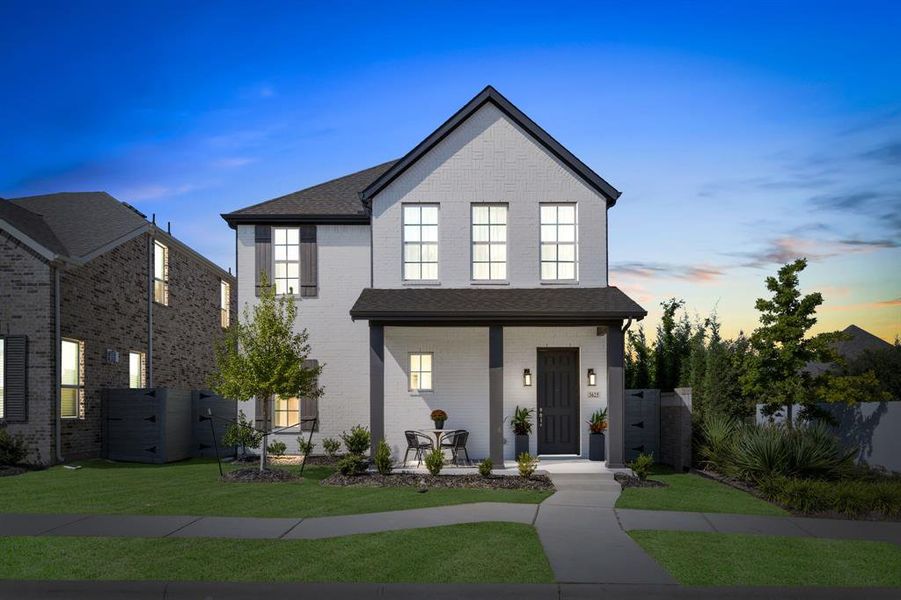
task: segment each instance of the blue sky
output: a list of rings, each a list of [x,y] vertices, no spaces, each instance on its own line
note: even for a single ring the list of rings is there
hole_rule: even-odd
[[[0,197],[76,190],[104,190],[173,226],[173,233],[225,266],[233,265],[234,239],[219,214],[403,155],[486,84],[492,84],[624,194],[610,214],[611,279],[650,309],[653,326],[660,299],[684,297],[692,311],[705,314],[716,307],[728,334],[756,326],[753,299],[764,293],[762,279],[798,254],[812,260],[801,284],[825,292],[820,329],[836,329],[854,322],[890,340],[901,330],[901,4],[888,2],[670,3],[432,3],[14,2],[0,3]]]

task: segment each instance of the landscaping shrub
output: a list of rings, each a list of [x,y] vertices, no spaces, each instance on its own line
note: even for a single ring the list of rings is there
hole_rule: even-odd
[[[369,431],[365,426],[357,425],[351,428],[350,433],[344,432],[340,435],[348,452],[352,454],[363,455],[369,449],[371,441],[371,436]]]
[[[283,456],[287,448],[285,443],[277,440],[270,443],[267,447],[267,451],[271,454],[278,457]]]
[[[779,503],[794,511],[806,513],[837,512],[850,517],[860,517],[878,513],[890,518],[901,516],[901,478],[883,478],[874,480],[846,479],[835,481],[804,479],[780,476],[775,476],[760,480],[759,490],[765,498]]]
[[[263,434],[255,430],[242,411],[239,411],[237,421],[229,425],[223,437],[223,443],[227,446],[240,446],[242,456],[247,456],[247,449],[255,449],[260,448],[263,438]]]
[[[323,448],[329,458],[334,458],[340,448],[341,442],[333,438],[325,438],[322,442]]]
[[[427,469],[431,475],[436,476],[439,474],[443,467],[444,463],[444,454],[440,448],[434,448],[428,453],[427,453],[424,461]]]
[[[303,436],[298,436],[297,438],[298,448],[301,454],[305,456],[311,455],[316,444]]]
[[[481,476],[486,477],[490,477],[493,466],[493,461],[489,458],[484,458],[478,465],[478,471]]]
[[[699,449],[699,456],[703,464],[712,469],[725,474],[734,460],[735,442],[736,432],[740,424],[732,418],[719,414],[711,414],[704,419],[701,429],[701,443]]]
[[[9,434],[5,429],[0,428],[0,465],[8,465],[13,466],[22,463],[26,459],[28,452],[24,439],[19,435],[14,436]]]
[[[653,454],[644,454],[642,453],[634,460],[628,464],[634,475],[640,481],[645,481],[649,476],[654,463]]]
[[[393,467],[392,463],[391,450],[387,443],[383,440],[380,440],[377,446],[373,461],[379,474],[384,475],[390,475]]]
[[[525,478],[529,478],[533,475],[539,464],[539,459],[525,452],[519,455],[517,459],[518,470],[521,477]]]
[[[337,464],[339,472],[343,475],[361,475],[367,470],[367,464],[365,458],[359,454],[351,453],[342,457]]]

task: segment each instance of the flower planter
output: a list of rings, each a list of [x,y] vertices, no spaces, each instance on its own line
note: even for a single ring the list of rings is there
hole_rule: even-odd
[[[594,461],[601,461],[605,460],[605,433],[591,433],[589,437],[589,460]]]
[[[529,435],[515,435],[514,448],[514,458],[518,458],[520,454],[529,452]]]
[[[446,420],[434,420],[433,422],[435,426],[435,429],[444,429],[445,421]]]

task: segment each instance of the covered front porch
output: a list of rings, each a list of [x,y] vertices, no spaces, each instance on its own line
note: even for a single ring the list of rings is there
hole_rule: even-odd
[[[509,422],[517,405],[535,410],[528,451],[548,461],[553,458],[587,458],[589,434],[586,422],[593,411],[606,408],[609,426],[606,436],[606,468],[623,468],[624,330],[631,319],[644,317],[644,310],[615,288],[534,289],[412,289],[365,289],[351,311],[351,317],[370,321],[370,425],[373,448],[384,438],[399,461],[407,449],[405,430],[431,430],[430,411],[440,408],[449,414],[445,428],[469,430],[468,453],[473,462],[488,457],[498,469],[514,459],[514,436]]]

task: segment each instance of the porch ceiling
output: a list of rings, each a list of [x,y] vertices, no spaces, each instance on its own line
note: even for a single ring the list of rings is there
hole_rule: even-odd
[[[447,289],[435,288],[415,288],[393,289],[369,288],[363,290],[349,313],[353,319],[390,322],[439,322],[443,321],[495,323],[499,322],[518,323],[578,323],[628,319],[641,319],[648,314],[643,308],[616,287],[589,288],[575,287],[545,287],[541,288],[512,288],[494,289],[472,288]]]

